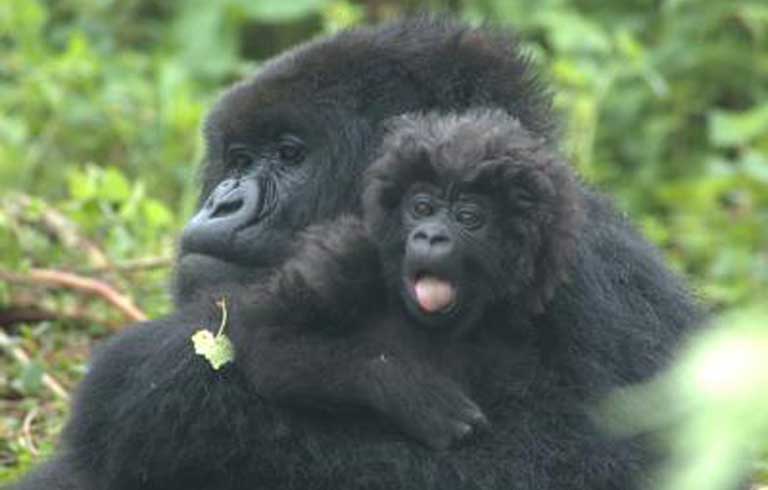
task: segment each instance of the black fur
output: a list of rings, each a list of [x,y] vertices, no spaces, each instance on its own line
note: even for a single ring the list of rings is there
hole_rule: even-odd
[[[364,220],[344,216],[328,225],[315,225],[302,235],[297,252],[263,285],[254,288],[241,299],[239,315],[231,322],[238,363],[257,393],[274,401],[337,411],[352,407],[372,409],[420,442],[441,450],[488,424],[483,412],[466,394],[497,374],[493,354],[501,343],[532,348],[535,337],[527,321],[520,325],[514,320],[540,311],[562,279],[574,253],[581,220],[581,205],[572,171],[505,113],[482,111],[461,115],[398,118],[384,142],[382,157],[371,166],[366,179]],[[447,311],[424,311],[413,298],[413,286],[426,275],[452,285],[457,292]],[[481,395],[503,412],[508,390],[483,390]],[[416,197],[424,204],[431,197],[430,214],[415,216],[411,205]],[[420,242],[433,230],[439,230],[432,246]],[[518,353],[534,360],[536,351]],[[466,222],[456,220],[461,212]]]
[[[581,211],[558,210],[543,235],[532,274],[523,274],[526,296],[511,318],[479,329],[456,350],[430,346],[428,351],[454,353],[463,362],[439,376],[467,376],[458,382],[492,423],[490,431],[458,447],[436,452],[393,429],[390,419],[345,402],[350,393],[340,392],[340,406],[333,409],[265,398],[253,388],[252,381],[278,379],[283,373],[267,361],[248,368],[242,353],[257,354],[261,344],[266,355],[317,348],[330,365],[365,345],[341,324],[318,320],[311,332],[297,336],[294,328],[284,334],[266,325],[248,325],[250,347],[245,344],[244,304],[232,304],[232,333],[238,344],[238,362],[217,372],[191,350],[190,336],[202,326],[215,330],[220,314],[213,301],[221,296],[246,299],[254,281],[289,257],[295,234],[309,225],[360,210],[361,178],[392,116],[421,111],[462,112],[475,107],[491,107],[513,115],[528,132],[532,146],[516,149],[522,158],[539,163],[555,142],[548,100],[513,38],[490,29],[471,29],[447,20],[419,19],[344,33],[297,48],[266,65],[257,76],[232,88],[212,112],[207,128],[208,156],[203,175],[203,208],[182,241],[177,278],[177,311],[168,317],[132,327],[106,344],[96,356],[76,400],[56,458],[18,485],[19,490],[45,490],[446,489],[627,489],[651,459],[641,440],[612,441],[598,433],[586,413],[588,405],[615,387],[647,379],[662,368],[686,331],[701,317],[684,284],[667,269],[659,255],[606,200],[581,184],[573,187]],[[567,231],[577,214],[584,220],[563,256],[559,243],[546,243],[546,238]],[[454,364],[437,358],[415,372],[417,385],[443,380],[429,374]],[[301,152],[284,146],[275,129],[301,138]],[[547,195],[547,185],[535,176],[523,181],[539,195]],[[303,357],[295,357],[295,369],[307,371]],[[245,142],[247,158],[231,153]],[[405,382],[406,395],[424,404]],[[230,178],[236,192],[220,184]],[[258,209],[258,216],[244,216],[247,209]],[[327,379],[315,371],[306,379]],[[407,337],[397,345],[411,346]]]

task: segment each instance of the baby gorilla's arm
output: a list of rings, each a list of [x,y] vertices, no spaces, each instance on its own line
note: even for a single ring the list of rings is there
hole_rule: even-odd
[[[313,404],[331,408],[335,406],[358,406],[371,408],[396,424],[401,430],[430,447],[443,449],[486,423],[483,413],[463,392],[457,383],[436,371],[427,360],[420,360],[412,343],[417,340],[404,329],[399,315],[385,312],[386,294],[380,272],[378,252],[368,238],[363,225],[355,218],[343,218],[325,226],[312,228],[303,235],[297,254],[283,265],[267,283],[250,290],[251,297],[243,297],[241,292],[232,298],[233,312],[230,329],[236,352],[236,364],[245,374],[260,395],[279,401],[301,404]]]
[[[444,449],[488,424],[482,410],[466,396],[460,386],[448,377],[436,371],[428,362],[387,353],[372,331],[366,329],[343,335],[308,332],[303,326],[282,326],[255,327],[234,340],[236,348],[236,363],[255,388],[258,394],[272,400],[299,405],[320,407],[330,410],[341,407],[368,407],[395,424],[397,428],[425,445],[437,449]]]
[[[254,320],[307,327],[311,330],[339,331],[343,329],[360,325],[362,319],[386,304],[386,293],[382,277],[378,251],[369,238],[364,225],[359,219],[349,216],[344,216],[330,223],[312,226],[299,236],[295,254],[276,270],[265,284],[257,284],[249,299],[247,315]]]

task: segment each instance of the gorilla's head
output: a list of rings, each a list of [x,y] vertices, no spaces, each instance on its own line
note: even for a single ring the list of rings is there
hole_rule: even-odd
[[[199,209],[182,234],[177,275],[177,300],[183,302],[201,290],[215,290],[221,283],[241,281],[284,260],[295,233],[312,223],[359,210],[360,176],[372,160],[383,133],[383,120],[413,111],[461,111],[474,107],[497,107],[516,117],[533,135],[549,140],[553,132],[549,95],[541,88],[514,38],[503,32],[475,29],[443,18],[423,17],[414,20],[343,32],[331,38],[308,43],[269,61],[255,76],[232,87],[213,108],[204,127],[207,147]]]
[[[511,306],[521,316],[540,310],[563,278],[575,251],[582,215],[582,204],[576,179],[570,166],[548,147],[543,139],[535,137],[514,118],[501,111],[472,110],[457,114],[428,113],[402,116],[393,120],[381,145],[381,154],[365,174],[363,200],[364,219],[373,240],[380,248],[388,284],[397,297],[401,297],[413,317],[426,326],[465,331],[472,328],[494,302]]]

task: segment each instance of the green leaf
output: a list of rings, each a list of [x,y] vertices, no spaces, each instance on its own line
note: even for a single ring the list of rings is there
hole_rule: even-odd
[[[298,19],[319,11],[327,3],[327,0],[262,0],[258,1],[246,0],[233,0],[233,4],[242,9],[248,17],[269,22],[286,22]]]
[[[173,30],[174,37],[181,48],[180,55],[187,67],[194,72],[211,76],[220,76],[230,70],[237,63],[237,37],[236,27],[227,16],[223,4],[216,2],[190,1],[186,3],[174,23]]]
[[[218,332],[215,335],[210,331],[203,329],[196,331],[191,338],[194,347],[195,353],[203,357],[207,360],[214,370],[218,370],[224,365],[234,360],[234,351],[232,343],[229,339],[223,332],[228,320],[227,308],[225,299],[222,299],[216,303],[222,312],[222,317]]]
[[[742,169],[747,176],[765,184],[768,184],[768,157],[763,153],[755,151],[747,151],[740,160],[739,163]]]
[[[44,374],[44,370],[41,364],[33,361],[23,367],[20,378],[21,387],[24,392],[30,394],[36,393],[42,388],[42,379]]]
[[[145,219],[150,227],[157,228],[171,224],[173,221],[173,214],[169,211],[167,207],[157,200],[148,198],[142,203],[142,211]]]
[[[85,201],[91,199],[96,193],[96,189],[97,187],[90,174],[79,170],[73,170],[67,175],[68,187],[70,195],[75,199],[79,201]]]
[[[124,202],[130,198],[132,191],[131,186],[126,177],[116,167],[109,167],[104,172],[102,179],[101,186],[99,190],[99,196],[104,199],[115,202]]]
[[[557,52],[587,52],[601,54],[609,53],[612,45],[609,37],[600,24],[587,17],[575,12],[565,10],[545,11],[539,15],[540,22],[549,29],[549,34]]]
[[[740,112],[733,112],[718,110],[713,110],[709,116],[709,139],[717,146],[737,146],[747,144],[759,136],[768,135],[768,103],[748,111]]]
[[[205,358],[214,370],[217,370],[234,359],[234,350],[231,342],[227,336],[223,334],[214,335],[213,333],[204,329],[196,331],[191,338],[194,347],[195,353]]]

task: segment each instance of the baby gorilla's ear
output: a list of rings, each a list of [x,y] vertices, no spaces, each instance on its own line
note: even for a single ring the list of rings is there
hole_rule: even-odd
[[[543,145],[528,140],[525,145],[518,145],[503,157],[487,164],[480,171],[480,181],[492,193],[501,217],[501,233],[509,248],[516,253],[509,257],[510,273],[515,275],[519,281],[510,281],[514,296],[522,294],[529,311],[540,314],[566,276],[577,250],[577,240],[583,221],[582,190],[569,164]]]
[[[582,192],[576,177],[569,163],[543,148],[529,154],[533,160],[518,177],[522,177],[515,186],[510,186],[510,198],[519,206],[527,209],[526,215],[537,237],[538,244],[533,251],[532,264],[533,268],[532,283],[526,294],[530,310],[539,314],[553,296],[557,288],[566,278],[577,251],[578,237],[582,226],[584,209]]]
[[[366,221],[373,219],[383,212],[389,212],[398,206],[403,192],[393,174],[386,169],[395,165],[394,159],[389,155],[385,155],[375,162],[364,175],[362,199],[363,209],[363,213],[366,217]]]
[[[364,174],[362,200],[364,220],[370,234],[377,241],[381,240],[392,244],[399,232],[401,224],[398,210],[404,197],[411,186],[418,182],[437,182],[436,170],[432,165],[428,148],[422,141],[418,141],[413,135],[404,135],[396,134],[384,141],[382,154]]]

